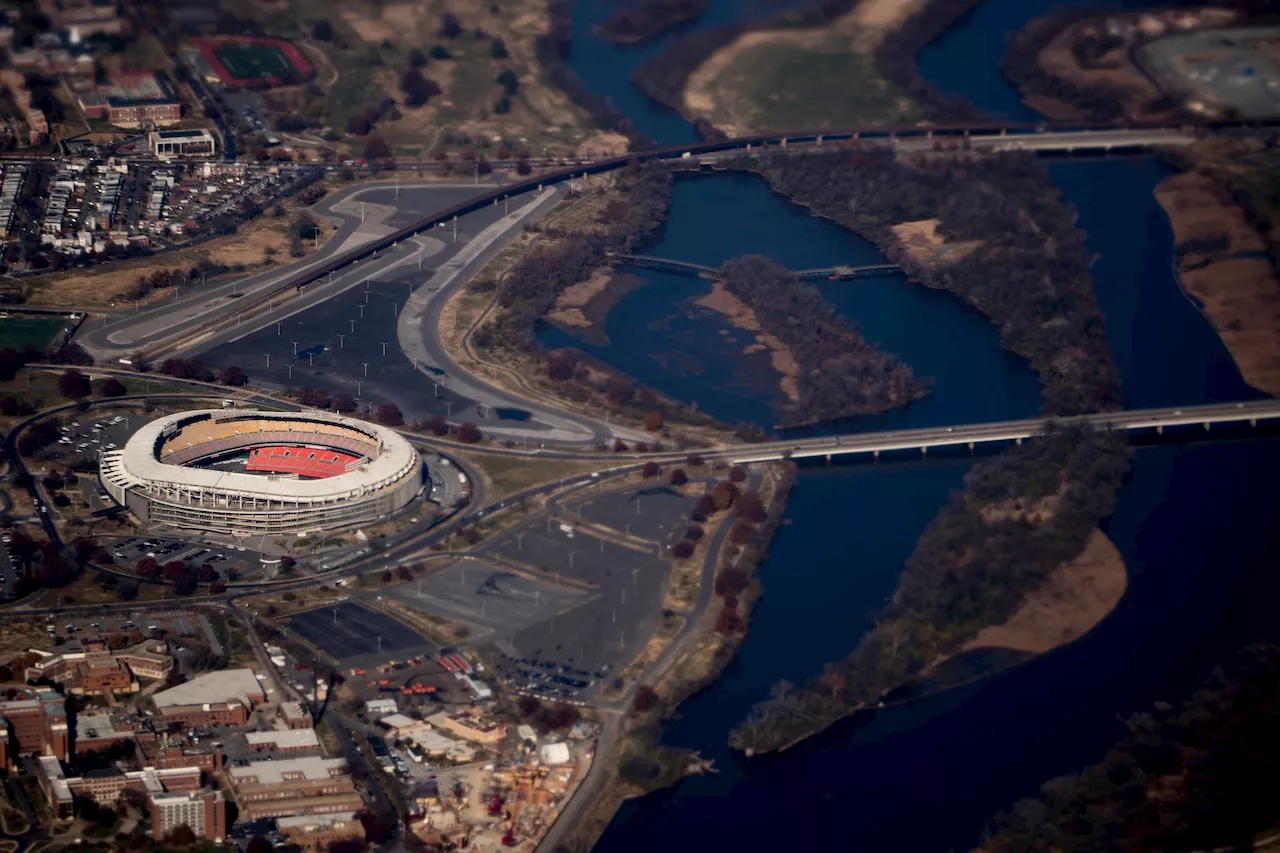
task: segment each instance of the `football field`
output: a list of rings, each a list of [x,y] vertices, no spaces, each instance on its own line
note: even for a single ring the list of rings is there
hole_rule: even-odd
[[[268,77],[287,79],[294,71],[293,65],[278,46],[267,44],[239,43],[227,43],[216,48],[215,55],[218,60],[236,80],[246,80]]]

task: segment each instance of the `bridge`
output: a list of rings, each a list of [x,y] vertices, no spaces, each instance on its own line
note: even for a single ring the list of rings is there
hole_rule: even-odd
[[[972,449],[981,444],[1022,441],[1042,434],[1052,427],[1084,424],[1099,429],[1130,432],[1151,431],[1159,434],[1172,427],[1200,427],[1206,431],[1217,425],[1246,423],[1255,427],[1260,421],[1280,421],[1280,400],[1267,399],[1257,401],[1102,413],[1064,418],[1038,418],[957,426],[862,433],[750,445],[731,452],[733,463],[765,462],[788,458],[795,459],[860,454],[876,456],[891,451],[919,451],[926,454],[930,448],[965,446]]]
[[[703,278],[717,278],[721,272],[719,268],[688,262],[651,256],[628,254],[610,254],[611,259],[626,265]],[[793,276],[800,280],[845,280],[899,272],[900,266],[892,264],[878,264],[861,266],[839,265],[832,267],[793,271]]]
[[[1056,122],[878,127],[762,134],[695,144],[643,150],[591,161],[579,161],[558,170],[504,185],[422,219],[388,235],[334,256],[280,280],[279,286],[240,306],[237,319],[274,306],[276,298],[313,283],[465,215],[519,195],[594,174],[606,173],[636,162],[688,160],[711,165],[733,157],[763,153],[849,150],[850,146],[892,145],[898,148],[921,150],[959,146],[997,150],[1024,148],[1035,150],[1113,150],[1119,147],[1137,148],[1194,141],[1206,132],[1253,132],[1279,126],[1280,122],[1232,120],[1183,125],[1157,123],[1099,124]],[[208,328],[232,324],[228,316]]]

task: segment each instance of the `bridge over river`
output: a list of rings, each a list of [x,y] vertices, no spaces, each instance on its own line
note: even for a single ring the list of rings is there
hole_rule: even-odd
[[[921,429],[869,432],[757,444],[741,448],[729,455],[734,463],[762,462],[787,458],[795,459],[869,453],[875,456],[888,451],[917,450],[925,453],[932,448],[967,446],[997,442],[1018,442],[1039,435],[1056,425],[1087,424],[1099,429],[1163,433],[1167,427],[1200,427],[1206,431],[1217,425],[1249,423],[1253,427],[1261,421],[1280,421],[1280,400],[1266,399],[1256,401],[1103,413],[1065,418],[1040,418]]]
[[[704,278],[717,278],[720,274],[719,268],[688,262],[651,256],[627,254],[612,254],[610,259],[627,265]],[[879,264],[858,266],[846,265],[838,265],[832,267],[793,271],[792,275],[801,280],[846,280],[885,274],[900,271],[900,266],[892,264]]]

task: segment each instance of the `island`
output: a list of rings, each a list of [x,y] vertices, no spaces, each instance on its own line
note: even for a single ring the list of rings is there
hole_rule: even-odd
[[[695,21],[705,13],[710,4],[709,0],[646,0],[634,8],[622,9],[593,29],[596,34],[610,41],[620,44],[637,44],[649,41],[677,27]]]

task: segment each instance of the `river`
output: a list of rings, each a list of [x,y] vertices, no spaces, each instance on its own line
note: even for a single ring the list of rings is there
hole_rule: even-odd
[[[961,481],[971,462],[954,458],[902,464],[803,468],[783,525],[760,572],[765,590],[740,653],[718,682],[687,703],[665,729],[668,742],[701,750],[721,771],[625,804],[596,849],[604,851],[702,850],[707,847],[884,850],[966,850],[979,840],[985,820],[1049,779],[1099,759],[1121,730],[1116,716],[1185,696],[1241,644],[1280,635],[1268,605],[1280,591],[1270,555],[1280,543],[1280,498],[1249,487],[1280,475],[1280,439],[1141,447],[1106,530],[1126,559],[1131,585],[1116,612],[1080,642],[982,683],[881,713],[867,724],[847,721],[781,755],[746,759],[726,749],[725,735],[778,679],[804,680],[853,647],[867,627],[866,616],[888,596],[919,534]],[[1097,291],[1128,406],[1172,405],[1253,398],[1218,338],[1172,277],[1172,232],[1150,193],[1165,169],[1151,158],[1054,162],[1048,167],[1087,234]],[[853,325],[935,381],[932,394],[901,412],[862,422],[861,427],[920,426],[1018,416],[1036,410],[1040,392],[1024,361],[1001,351],[995,330],[957,300],[889,277],[856,284],[822,284],[824,293]],[[606,329],[612,343],[593,351],[651,384],[690,400],[725,419],[767,423],[777,396],[760,390],[761,367],[733,357],[744,342],[715,317],[688,311],[687,299],[702,286],[692,279],[643,272],[646,283],[615,308]],[[712,265],[744,251],[774,254],[792,268],[864,261],[874,247],[831,224],[808,216],[750,176],[681,178],[674,187],[671,220],[645,252]],[[994,113],[1025,121],[1037,117],[1000,78],[996,62],[1009,34],[1054,4],[1049,0],[988,0],[921,53],[923,75]],[[693,138],[692,129],[671,111],[646,103],[626,82],[632,67],[663,43],[616,51],[589,33],[606,8],[584,1],[576,5],[573,63],[597,91],[609,95],[652,137],[670,145]],[[715,0],[709,22],[727,21],[739,4]],[[569,341],[546,331],[548,344]]]

